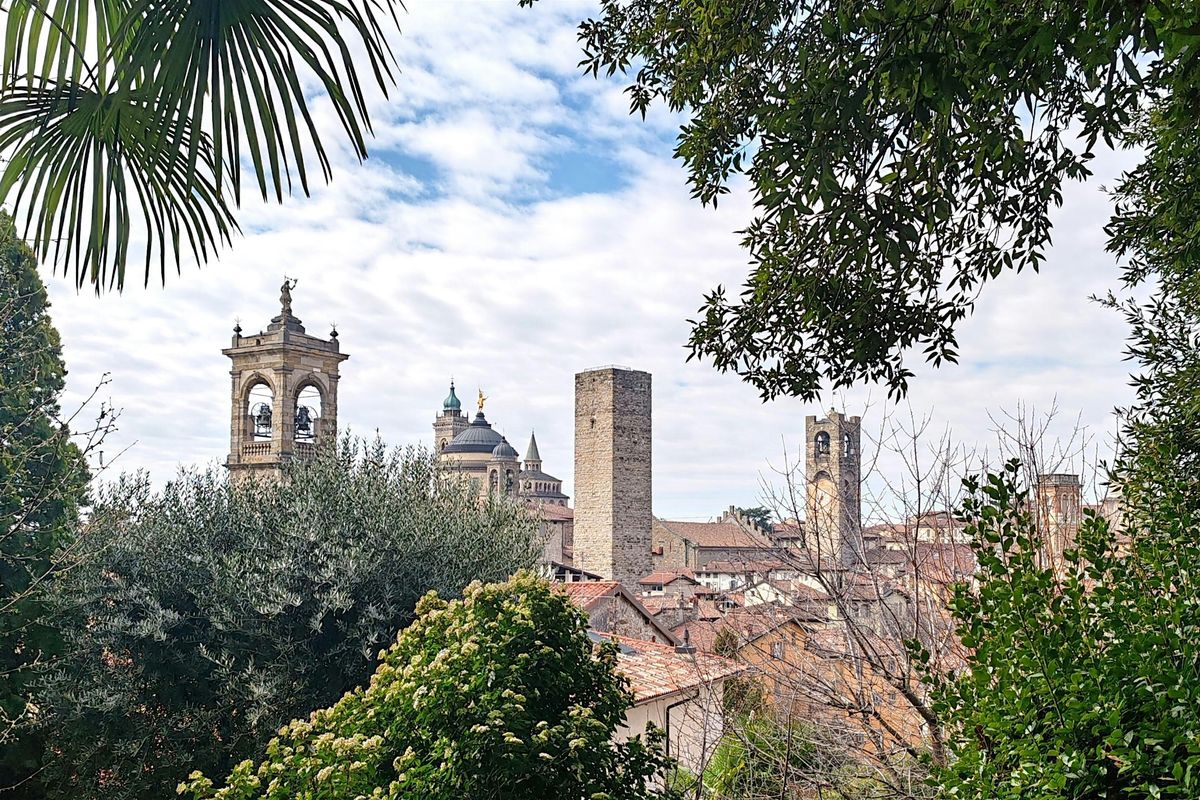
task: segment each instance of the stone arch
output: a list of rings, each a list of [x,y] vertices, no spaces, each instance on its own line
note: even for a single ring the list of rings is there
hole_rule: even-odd
[[[829,433],[825,431],[819,431],[814,437],[814,447],[815,451],[818,456],[824,456],[829,455],[830,451],[831,438]]]
[[[247,441],[266,441],[271,439],[275,426],[279,423],[274,418],[275,401],[277,396],[277,389],[270,375],[255,371],[244,376],[240,391],[239,405],[242,411],[245,428],[245,436]]]
[[[311,373],[302,377],[295,383],[292,395],[293,433],[296,440],[314,442],[319,437],[321,424],[327,410],[327,387],[315,374]]]

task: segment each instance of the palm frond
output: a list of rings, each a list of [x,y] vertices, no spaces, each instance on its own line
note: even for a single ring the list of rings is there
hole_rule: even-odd
[[[363,160],[371,130],[362,73],[386,94],[395,77],[395,61],[386,38],[403,0],[10,0],[0,57],[0,152],[11,157],[0,180],[0,199],[24,216],[36,250],[75,274],[76,284],[121,289],[137,212],[145,222],[147,283],[156,253],[164,281],[169,257],[178,265],[183,246],[203,263],[238,229],[229,209],[240,204],[243,162],[253,171],[261,197],[280,201],[293,190],[293,177],[307,195],[313,160],[326,182],[332,176],[330,159],[315,122],[300,76],[311,75],[325,91],[355,156]]]
[[[0,102],[0,150],[10,155],[0,179],[0,194],[24,211],[24,224],[35,250],[73,268],[78,287],[90,282],[97,290],[123,286],[131,239],[139,232],[146,233],[145,272],[148,281],[157,254],[160,274],[165,281],[169,255],[177,267],[185,246],[198,261],[205,262],[220,244],[227,243],[238,226],[217,188],[212,148],[200,134],[198,167],[189,178],[186,161],[195,134],[187,126],[159,114],[152,99],[127,92],[103,94],[71,81],[8,88]],[[178,148],[160,147],[167,140],[178,141]],[[135,224],[134,214],[140,211],[144,227]]]

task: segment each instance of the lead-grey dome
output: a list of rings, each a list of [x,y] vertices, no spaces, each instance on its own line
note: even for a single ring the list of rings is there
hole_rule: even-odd
[[[497,446],[503,441],[503,437],[491,427],[484,417],[483,413],[479,412],[469,426],[455,437],[444,449],[442,453],[492,453]]]
[[[517,460],[518,456],[517,451],[508,443],[506,439],[502,438],[501,442],[493,449],[492,454],[493,458],[507,460]]]

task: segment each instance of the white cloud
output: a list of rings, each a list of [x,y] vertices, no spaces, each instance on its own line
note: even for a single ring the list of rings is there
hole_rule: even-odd
[[[747,199],[735,193],[715,212],[690,199],[681,166],[669,159],[676,117],[660,110],[646,123],[628,116],[621,84],[578,76],[573,24],[592,10],[589,3],[543,3],[528,12],[513,3],[412,2],[395,47],[403,69],[392,99],[375,112],[378,136],[371,159],[359,166],[343,146],[332,150],[336,180],[282,206],[249,205],[240,217],[247,234],[217,261],[145,290],[134,285],[121,296],[77,295],[66,281],[52,281],[53,317],[63,333],[72,397],[85,393],[104,370],[113,372],[110,396],[126,412],[109,453],[137,440],[123,459],[124,468],[146,468],[163,481],[178,463],[220,461],[228,448],[228,361],[221,354],[236,315],[252,331],[275,315],[281,276],[299,277],[294,310],[318,336],[336,321],[346,353],[340,399],[341,423],[364,435],[377,429],[392,444],[431,440],[431,424],[453,374],[465,402],[479,384],[489,394],[488,417],[522,451],[534,427],[548,471],[571,481],[574,372],[596,364],[623,363],[655,374],[655,503],[658,514],[705,519],[730,504],[757,505],[760,474],[779,459],[784,438],[794,450],[803,436],[804,416],[820,409],[789,398],[762,405],[753,389],[703,363],[685,363],[688,324],[706,292],[719,283],[740,286],[747,261],[735,233],[751,215]],[[990,441],[988,412],[1025,402],[1045,408],[1052,400],[1093,427],[1106,429],[1110,408],[1127,401],[1122,320],[1086,299],[1116,284],[1116,269],[1102,247],[1106,202],[1092,186],[1069,188],[1048,264],[1041,275],[1001,276],[961,329],[962,363],[936,371],[920,367],[910,403],[968,440]],[[567,173],[598,152],[621,180],[584,192]],[[882,415],[881,392],[861,389],[843,398],[852,410],[875,398],[871,415]],[[1097,160],[1110,177],[1123,162],[1116,155]],[[333,131],[337,123],[324,107],[320,124]]]

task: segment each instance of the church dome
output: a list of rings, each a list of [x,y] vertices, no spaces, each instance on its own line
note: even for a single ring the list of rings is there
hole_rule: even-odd
[[[450,386],[450,390],[449,394],[445,399],[443,405],[444,411],[457,411],[461,410],[461,402],[456,394],[453,381]]]
[[[503,437],[493,429],[480,412],[466,429],[460,433],[446,446],[442,452],[447,454],[460,453],[476,453],[491,454],[499,444],[503,443]]]
[[[493,449],[492,454],[493,458],[499,460],[518,460],[518,455],[514,448],[506,440],[502,438],[501,442]]]

